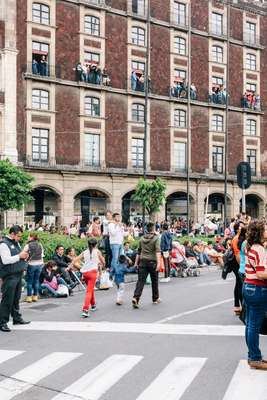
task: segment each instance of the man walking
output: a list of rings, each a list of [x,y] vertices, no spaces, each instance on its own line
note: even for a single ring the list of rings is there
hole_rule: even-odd
[[[0,276],[2,279],[2,285],[1,289],[2,293],[2,297],[0,307],[0,330],[3,332],[9,332],[11,331],[7,324],[9,321],[10,314],[12,316],[14,325],[21,325],[28,324],[31,322],[23,320],[19,307],[20,298],[21,296],[23,271],[26,269],[26,265],[25,261],[29,256],[28,252],[22,251],[19,243],[22,233],[22,228],[18,226],[14,226],[10,228],[8,237],[7,235],[0,244]]]
[[[114,213],[112,222],[109,223],[108,229],[110,245],[111,250],[112,254],[111,267],[114,271],[116,266],[117,265],[119,256],[123,253],[123,245],[124,237],[128,235],[128,231],[125,230],[123,225],[121,222],[121,218],[119,213]]]
[[[161,255],[160,240],[159,236],[155,233],[155,225],[151,222],[147,224],[147,231],[148,233],[144,235],[140,241],[136,260],[135,265],[138,269],[138,279],[136,287],[132,301],[133,308],[139,308],[139,302],[148,274],[150,274],[152,286],[152,300],[154,305],[160,303],[158,284],[158,273],[160,269],[160,261]]]

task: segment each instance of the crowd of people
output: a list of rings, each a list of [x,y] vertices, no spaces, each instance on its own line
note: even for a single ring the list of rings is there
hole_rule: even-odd
[[[23,318],[20,312],[20,301],[23,275],[26,270],[27,293],[26,302],[37,302],[40,296],[65,297],[72,295],[75,287],[81,285],[85,290],[85,298],[80,317],[87,318],[96,308],[95,289],[101,285],[101,280],[104,274],[106,288],[117,286],[116,303],[119,307],[124,303],[125,275],[129,273],[137,273],[137,281],[132,300],[132,308],[139,309],[143,288],[150,276],[153,305],[161,302],[159,291],[159,271],[164,274],[160,282],[167,283],[174,277],[196,276],[201,267],[214,265],[222,269],[222,276],[225,280],[228,273],[233,272],[235,276],[234,299],[234,313],[246,323],[246,342],[248,349],[248,365],[254,369],[267,370],[267,362],[263,360],[259,345],[259,334],[262,333],[267,309],[267,228],[265,219],[254,221],[244,213],[237,215],[219,235],[219,225],[207,218],[204,225],[208,228],[212,224],[216,226],[216,234],[213,240],[182,239],[176,235],[177,230],[182,228],[183,220],[178,220],[171,225],[167,221],[160,224],[146,223],[144,233],[138,230],[138,247],[135,251],[130,245],[134,227],[128,226],[122,223],[120,214],[108,211],[102,222],[97,216],[86,229],[80,230],[74,223],[66,234],[88,237],[88,247],[78,255],[73,247],[66,249],[60,243],[56,246],[54,256],[44,264],[44,251],[37,232],[30,229],[27,243],[22,250],[19,244],[23,230],[20,226],[11,226],[8,235],[3,238],[0,244],[0,272],[2,296],[0,308],[0,331],[10,332],[8,324],[11,315],[15,324],[29,324]],[[199,227],[192,225],[197,232]]]
[[[185,81],[185,79],[176,79],[174,82],[174,84],[171,89],[170,93],[172,97],[183,98],[187,98],[188,96],[188,86]],[[197,91],[196,87],[194,83],[193,82],[190,86],[190,94],[191,100],[196,100],[197,98]]]
[[[109,86],[111,81],[110,77],[106,70],[104,69],[102,70],[97,63],[93,62],[87,62],[85,61],[84,63],[78,62],[75,68],[76,78],[77,82],[84,82],[92,84],[102,85]]]
[[[49,68],[47,58],[45,55],[42,55],[40,59],[38,60],[35,58],[33,58],[32,63],[32,73],[36,75],[45,76],[49,76]]]
[[[212,91],[210,95],[209,96],[209,101],[210,103],[221,104],[226,104],[227,98],[228,97],[226,89],[223,85],[215,85],[212,87]]]
[[[246,91],[242,97],[241,100],[241,107],[249,109],[259,111],[261,110],[261,99],[259,95],[254,92],[250,91]]]

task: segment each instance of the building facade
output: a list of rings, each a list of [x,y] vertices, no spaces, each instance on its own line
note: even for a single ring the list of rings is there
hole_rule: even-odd
[[[14,10],[8,14],[2,5],[2,20],[7,22],[0,25],[2,41],[1,75],[4,98],[0,105],[2,130],[0,148],[2,156],[18,154],[18,162],[34,176],[33,200],[25,210],[25,220],[54,220],[65,225],[81,219],[84,223],[94,215],[103,215],[107,208],[121,212],[126,220],[141,215],[140,206],[131,199],[143,168],[145,125],[145,89],[148,84],[148,126],[146,138],[146,159],[148,180],[160,175],[167,183],[167,200],[159,215],[161,219],[186,215],[186,173],[188,165],[190,172],[190,214],[194,220],[203,221],[205,213],[223,218],[225,151],[226,131],[228,140],[228,217],[240,211],[241,192],[236,183],[236,165],[245,159],[250,162],[253,175],[253,184],[246,194],[248,212],[255,217],[266,215],[267,145],[266,123],[267,89],[266,85],[267,69],[267,8],[264,1],[250,1],[232,0],[230,8],[224,0],[110,0],[10,0],[1,2]],[[6,79],[11,69],[17,69],[16,80]],[[188,81],[192,83],[189,96],[186,86]],[[147,68],[150,82],[145,82]]]

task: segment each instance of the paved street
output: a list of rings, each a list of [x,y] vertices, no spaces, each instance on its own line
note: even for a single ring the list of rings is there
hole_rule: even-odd
[[[80,314],[83,292],[75,293],[74,297],[67,299],[45,300],[33,305],[23,305],[23,316],[32,320],[32,325],[19,327],[10,334],[0,334],[0,399],[35,400],[178,400],[267,400],[267,377],[265,372],[249,370],[246,363],[246,349],[243,337],[244,328],[232,313],[232,295],[234,282],[231,278],[225,282],[220,279],[220,273],[216,271],[204,271],[199,278],[174,279],[169,283],[161,284],[160,293],[163,303],[157,306],[151,304],[150,287],[146,287],[140,310],[131,310],[130,300],[133,290],[133,284],[127,285],[125,303],[121,308],[115,305],[115,289],[104,292],[97,292],[98,311],[87,320],[80,320]],[[262,337],[262,348],[267,356],[267,340]]]

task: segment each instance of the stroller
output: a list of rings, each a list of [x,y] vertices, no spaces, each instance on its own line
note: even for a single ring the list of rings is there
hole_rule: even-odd
[[[190,277],[196,277],[200,275],[200,271],[198,267],[198,263],[195,259],[191,258],[186,259],[183,246],[182,246],[177,242],[173,242],[174,251],[173,249],[172,254],[170,260],[171,272],[171,276],[176,277],[183,277],[181,278]],[[176,255],[175,253],[175,248],[177,251]],[[175,256],[177,257],[172,257]]]

